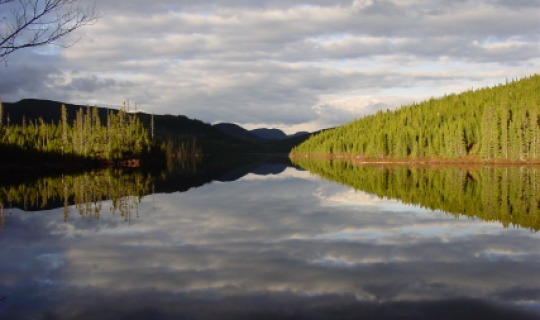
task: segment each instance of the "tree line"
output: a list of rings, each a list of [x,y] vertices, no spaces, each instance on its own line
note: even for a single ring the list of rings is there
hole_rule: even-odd
[[[122,109],[108,112],[106,119],[102,122],[96,107],[79,108],[74,119],[68,119],[66,108],[63,104],[58,122],[47,123],[41,118],[28,121],[24,118],[21,124],[10,123],[9,116],[3,114],[3,109],[0,102],[0,146],[6,149],[15,149],[26,156],[30,153],[43,154],[55,154],[67,159],[71,157],[76,157],[106,161],[119,161],[127,159],[137,159],[153,157],[164,152],[163,148],[151,140],[151,135],[135,114],[131,114]]]
[[[453,167],[433,168],[398,165],[391,166],[375,165],[356,165],[341,159],[327,160],[323,159],[295,158],[294,163],[322,177],[383,198],[396,199],[408,204],[413,204],[433,210],[441,210],[457,216],[463,215],[488,221],[498,221],[506,227],[519,226],[536,231],[540,230],[540,167],[519,167],[515,166],[495,167],[482,166],[478,168],[468,169]]]
[[[438,99],[433,98],[421,103],[417,103],[394,110],[380,111],[342,126],[319,133],[292,150],[292,155],[326,155],[353,156],[364,160],[383,159],[401,160],[422,159],[432,159],[496,161],[538,161],[540,157],[540,75],[535,75],[493,87],[467,91],[463,93],[447,95]]]

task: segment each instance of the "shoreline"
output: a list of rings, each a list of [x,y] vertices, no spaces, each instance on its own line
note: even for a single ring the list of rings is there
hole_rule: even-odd
[[[292,159],[313,159],[336,160],[341,160],[350,162],[354,164],[363,165],[396,165],[419,166],[432,166],[436,167],[447,166],[529,166],[540,166],[540,159],[526,160],[498,159],[485,160],[475,157],[467,157],[454,159],[434,158],[418,158],[404,159],[382,158],[367,158],[359,155],[349,154],[298,154],[292,153],[288,156]]]

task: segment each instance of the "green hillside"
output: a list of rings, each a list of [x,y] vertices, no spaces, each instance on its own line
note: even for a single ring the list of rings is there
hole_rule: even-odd
[[[454,94],[403,107],[393,111],[380,112],[314,136],[292,150],[292,156],[325,156],[352,157],[366,161],[381,160],[395,161],[400,160],[410,161],[419,160],[468,161],[540,161],[540,75],[535,75],[530,77],[495,87],[469,91],[459,94]]]

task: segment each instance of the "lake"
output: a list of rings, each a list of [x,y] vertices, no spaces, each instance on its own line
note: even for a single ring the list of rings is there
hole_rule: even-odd
[[[0,202],[3,208],[0,217],[0,319],[434,319],[540,319],[540,168],[512,167],[436,168],[373,165],[360,167],[337,162],[299,162],[307,171],[285,159],[276,161],[260,160],[209,166],[198,164],[166,172],[143,172],[131,170],[99,170],[73,176],[60,176],[22,182],[9,182],[0,188]]]

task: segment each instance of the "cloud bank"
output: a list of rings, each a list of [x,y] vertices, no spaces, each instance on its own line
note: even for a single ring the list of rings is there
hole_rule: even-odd
[[[47,47],[32,51],[20,51],[10,57],[7,66],[0,66],[0,94],[5,102],[32,97],[119,107],[127,99],[145,110],[157,113],[183,114],[210,122],[227,121],[249,126],[272,125],[291,131],[298,129],[316,129],[341,124],[381,109],[394,108],[406,103],[475,87],[498,84],[508,79],[530,75],[540,71],[540,6],[537,1],[472,0],[455,2],[410,0],[404,1],[375,0],[289,1],[248,1],[244,0],[218,1],[111,1],[96,0],[96,8],[104,15],[97,24],[81,29],[75,36],[81,39],[70,48]]]

